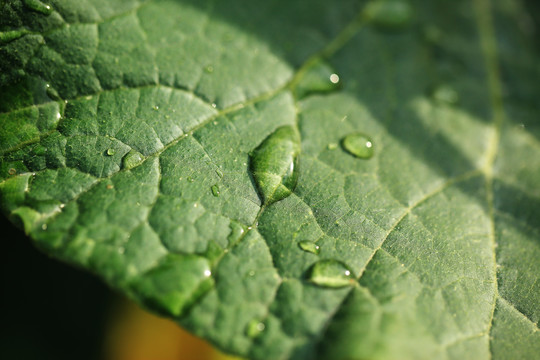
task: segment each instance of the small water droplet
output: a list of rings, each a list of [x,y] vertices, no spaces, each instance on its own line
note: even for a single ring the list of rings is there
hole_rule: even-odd
[[[153,109],[156,111],[159,110],[159,106],[155,105],[154,107],[153,105]]]
[[[207,269],[205,270],[204,271],[204,276],[206,277],[210,277],[212,274],[211,270]]]
[[[359,158],[366,159],[370,159],[373,155],[373,144],[371,139],[366,135],[362,133],[353,133],[343,138],[342,143],[344,149],[351,154]]]
[[[459,100],[459,95],[455,89],[449,86],[445,85],[441,85],[441,86],[436,87],[432,95],[435,100],[440,103],[451,104],[449,105],[456,104]]]
[[[211,187],[211,190],[214,197],[219,197],[220,193],[220,190],[218,185],[216,184]]]
[[[251,277],[253,277],[255,275],[255,271],[254,270],[250,270],[252,271],[249,271],[248,275]]]
[[[109,148],[108,150],[107,148],[106,154],[109,156],[113,156],[115,154],[115,150],[111,148]]]
[[[30,9],[37,12],[41,13],[45,15],[50,15],[52,12],[51,6],[43,3],[41,1],[37,0],[24,0],[24,4]]]
[[[298,156],[300,152],[300,137],[295,127],[289,126],[282,126],[269,136],[254,150],[250,156],[250,169],[258,189],[260,195],[264,203],[269,204],[283,199],[289,196],[296,187],[298,176]]]
[[[211,105],[213,108],[217,108],[217,104],[216,103],[212,103]]]
[[[409,24],[412,19],[413,13],[411,5],[406,0],[374,0],[365,5],[364,16],[374,25],[387,30],[393,30],[400,29]]]
[[[338,144],[334,143],[329,143],[327,146],[328,150],[335,150],[338,146]]]
[[[206,66],[204,70],[205,70],[206,73],[213,73],[214,69],[212,65],[207,65],[209,66]]]
[[[131,169],[140,164],[144,160],[143,155],[138,152],[134,150],[132,150],[126,154],[123,158],[122,162],[123,166],[123,168],[127,169]]]
[[[189,175],[186,179],[187,181],[193,183],[195,180],[190,176]]]
[[[305,69],[302,76],[294,86],[294,90],[298,98],[302,98],[308,95],[319,93],[326,93],[337,90],[339,86],[340,79],[338,75],[330,65],[324,61],[318,60],[309,64]]]
[[[333,288],[338,288],[353,285],[355,280],[350,269],[343,263],[336,260],[329,259],[325,260],[321,260],[315,263],[310,270],[308,276],[308,281],[319,286]]]
[[[307,252],[309,252],[317,255],[320,251],[320,246],[316,244],[313,242],[305,240],[306,241],[300,241],[298,244],[301,249]]]
[[[265,327],[264,323],[257,319],[253,319],[247,324],[246,331],[246,335],[251,338],[254,338],[260,335],[265,329]]]
[[[61,204],[58,206],[62,209],[65,208],[65,204]]]
[[[42,230],[47,230],[48,227],[47,224],[44,224],[41,226]]]
[[[215,170],[216,174],[221,178],[225,175],[224,174],[221,169],[220,170],[219,168]]]
[[[337,84],[339,81],[340,80],[338,75],[334,73],[332,74],[331,74],[329,78],[330,80],[333,84]]]

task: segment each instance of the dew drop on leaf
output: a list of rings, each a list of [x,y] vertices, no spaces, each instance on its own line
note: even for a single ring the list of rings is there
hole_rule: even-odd
[[[316,244],[313,242],[306,240],[302,241],[301,240],[298,244],[301,249],[307,252],[309,252],[315,254],[319,254],[320,250],[320,246]]]
[[[38,0],[24,0],[24,2],[25,6],[29,8],[31,10],[47,15],[51,14],[52,12],[51,6],[44,3]]]
[[[338,288],[348,286],[352,286],[354,283],[354,278],[350,269],[343,263],[336,260],[328,259],[326,260],[320,260],[313,265],[308,275],[308,281],[319,286],[333,288]]]
[[[126,154],[122,160],[123,168],[127,169],[131,169],[139,164],[143,161],[143,155],[138,152],[134,150],[132,150]]]
[[[295,127],[291,126],[284,126],[279,128],[271,134],[254,150],[250,156],[250,170],[252,174],[260,195],[264,203],[269,204],[283,199],[289,196],[296,186],[298,175],[298,165],[297,161],[300,150],[300,137]]]
[[[373,143],[371,139],[366,135],[362,133],[354,133],[350,134],[343,138],[342,143],[343,148],[348,152],[356,157],[364,159],[370,159],[373,155]]]
[[[247,324],[246,329],[246,335],[251,338],[254,338],[258,336],[264,331],[265,327],[264,323],[257,319],[253,319]]]
[[[111,148],[109,148],[108,150],[107,148],[106,154],[109,156],[113,156],[115,154],[115,150]]]
[[[395,30],[400,29],[407,25],[411,21],[413,13],[411,6],[406,0],[373,0],[367,4],[364,11],[365,17],[374,25],[383,29],[390,30]]]
[[[218,185],[216,184],[211,187],[211,190],[214,197],[219,197],[220,193],[220,190]]]

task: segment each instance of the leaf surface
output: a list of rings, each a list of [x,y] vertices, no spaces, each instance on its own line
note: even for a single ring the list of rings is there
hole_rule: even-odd
[[[0,10],[0,197],[3,213],[24,229],[38,247],[52,256],[90,271],[144,306],[169,317],[227,352],[255,359],[394,359],[532,359],[540,353],[540,135],[538,95],[540,76],[534,25],[520,1],[339,1],[135,1],[3,1]]]

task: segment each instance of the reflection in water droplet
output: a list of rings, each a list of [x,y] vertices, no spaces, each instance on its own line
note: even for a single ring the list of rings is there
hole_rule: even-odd
[[[402,28],[409,24],[412,19],[413,13],[411,5],[406,0],[373,0],[366,5],[364,12],[365,17],[374,25],[384,29],[391,30],[401,29]]]
[[[367,135],[360,133],[353,133],[343,138],[342,143],[344,149],[351,154],[359,158],[368,159],[373,156],[373,143],[371,139]]]
[[[265,330],[265,326],[264,323],[257,319],[252,319],[248,324],[246,328],[246,335],[251,338],[254,338],[258,336]]]
[[[134,150],[132,150],[126,154],[122,160],[123,168],[128,169],[130,169],[138,165],[144,160],[142,154]]]
[[[305,240],[306,241],[300,241],[298,244],[301,249],[307,252],[309,252],[315,254],[319,254],[320,250],[320,246],[316,244],[313,242]]]
[[[220,193],[220,190],[217,184],[216,184],[211,187],[211,190],[214,197],[219,197]]]
[[[459,101],[459,95],[455,89],[447,85],[441,85],[436,88],[433,92],[433,98],[437,101],[441,103],[450,104],[450,105],[455,104]]]
[[[336,288],[354,285],[354,278],[350,269],[343,263],[336,260],[328,259],[326,260],[321,260],[315,263],[310,270],[308,276],[308,281],[312,283],[323,287]]]
[[[295,93],[298,98],[302,98],[308,95],[319,93],[326,93],[337,90],[339,87],[340,78],[333,68],[327,63],[321,60],[318,60],[311,63],[306,67],[298,81],[295,85],[294,88]]]
[[[250,170],[252,174],[260,195],[264,203],[269,204],[283,199],[289,196],[296,186],[298,175],[298,156],[300,152],[300,137],[295,127],[291,126],[282,126],[266,138],[252,153],[250,157]]]
[[[45,4],[38,0],[24,0],[24,4],[30,9],[37,12],[41,13],[45,15],[48,15],[52,13],[52,10],[50,5]]]

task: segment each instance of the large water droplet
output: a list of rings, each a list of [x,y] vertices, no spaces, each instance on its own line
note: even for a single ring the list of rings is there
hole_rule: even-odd
[[[253,152],[250,157],[250,169],[252,173],[260,195],[265,204],[269,204],[283,199],[289,196],[296,186],[298,175],[298,156],[300,152],[300,137],[295,127],[291,126],[284,126],[279,128],[265,139]]]
[[[264,323],[257,319],[253,319],[247,324],[246,329],[246,335],[251,338],[254,338],[258,336],[264,331],[265,327]]]
[[[320,249],[319,245],[318,245],[313,242],[305,240],[306,241],[300,241],[298,244],[301,249],[307,252],[309,252],[315,254],[319,254],[320,250]]]
[[[123,168],[128,169],[130,169],[140,164],[144,159],[142,155],[138,152],[134,150],[132,150],[126,154],[122,160]]]
[[[45,15],[48,15],[52,13],[52,9],[50,5],[45,4],[42,2],[38,0],[24,0],[24,4],[30,9],[37,12],[41,13]]]
[[[362,133],[353,133],[343,138],[342,143],[344,149],[351,154],[359,158],[368,159],[373,156],[373,143],[371,139],[366,135]]]
[[[408,2],[404,0],[373,0],[366,5],[364,12],[365,17],[374,25],[384,29],[393,30],[402,28],[410,23],[413,15],[412,8]]]
[[[355,281],[351,271],[344,263],[336,260],[328,259],[330,260],[322,260],[315,263],[310,270],[308,275],[308,279],[311,283],[325,287],[336,288],[348,286],[352,286]]]

